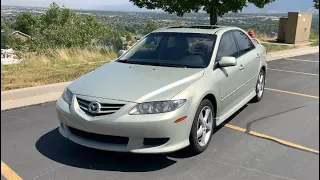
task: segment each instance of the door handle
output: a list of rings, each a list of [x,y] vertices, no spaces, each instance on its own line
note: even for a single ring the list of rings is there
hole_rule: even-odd
[[[239,69],[242,70],[243,70],[245,66],[241,64]]]
[[[259,59],[260,58],[260,54],[257,54],[257,58]]]

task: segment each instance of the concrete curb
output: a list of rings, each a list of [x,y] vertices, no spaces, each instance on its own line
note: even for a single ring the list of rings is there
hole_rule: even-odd
[[[312,47],[300,48],[287,50],[275,52],[271,52],[267,54],[267,61],[279,60],[280,59],[292,57],[297,56],[304,55],[308,54],[319,53],[319,46],[314,46],[316,47]]]
[[[63,91],[71,82],[65,82],[61,83],[51,84],[48,85],[18,89],[1,92],[1,110],[5,110],[15,108],[26,106],[48,102],[57,100],[61,95]]]
[[[15,108],[26,106],[34,105],[57,100],[61,95],[63,91],[71,82],[65,82],[61,83],[53,84],[43,86],[33,87],[20,89],[12,90],[1,92],[1,110],[5,110]],[[267,57],[267,61],[271,61],[290,57],[303,55],[315,53],[319,53],[319,46],[314,47],[302,48],[281,51],[268,53]]]

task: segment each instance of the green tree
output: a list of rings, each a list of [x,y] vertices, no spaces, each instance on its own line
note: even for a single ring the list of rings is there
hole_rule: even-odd
[[[28,12],[21,12],[23,13],[19,13],[15,21],[12,26],[15,30],[18,30],[26,34],[31,35],[33,34],[33,31],[35,26],[37,22],[36,16]]]
[[[32,36],[28,41],[24,42],[17,40],[18,39],[7,40],[11,36],[5,36],[4,40],[1,41],[1,46],[8,45],[8,44],[15,49],[28,50],[38,52],[62,48],[83,48],[100,47],[111,50],[113,49],[117,50],[121,48],[122,44],[120,37],[122,35],[127,35],[127,33],[124,29],[119,31],[106,26],[103,22],[98,20],[94,15],[80,15],[64,7],[59,7],[56,3],[52,3],[49,8],[43,14],[37,15],[33,15],[29,13],[20,13],[15,22],[15,27],[21,31]],[[8,34],[2,33],[3,36]]]
[[[143,33],[146,34],[147,34],[155,30],[160,28],[159,24],[157,22],[150,20],[149,19],[143,29]]]
[[[13,38],[12,37],[9,32],[9,28],[7,27],[5,23],[1,22],[1,29],[5,32],[1,32],[1,49],[6,49],[11,47],[11,43]]]
[[[314,7],[319,10],[319,0],[313,0],[314,4]]]
[[[203,10],[207,12],[210,16],[210,25],[215,25],[217,22],[218,16],[222,16],[222,15],[231,11],[232,12],[236,13],[240,11],[245,7],[248,2],[253,4],[259,8],[263,8],[267,4],[274,2],[276,0],[129,0],[142,9],[144,7],[148,9],[162,9],[167,12],[177,14],[178,16],[182,16],[186,13],[194,12],[198,12],[199,10]]]
[[[127,33],[126,36],[126,41],[132,41],[133,39],[132,35],[129,33]]]

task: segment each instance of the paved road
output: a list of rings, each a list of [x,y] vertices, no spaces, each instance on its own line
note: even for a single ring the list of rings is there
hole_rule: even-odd
[[[200,179],[207,180],[211,179],[228,180],[254,180],[299,179],[308,180],[319,179],[319,154],[305,150],[299,149],[299,145],[319,151],[319,103],[318,99],[319,93],[319,53],[269,62],[269,73],[267,79],[267,88],[263,100],[256,104],[248,104],[214,134],[210,145],[205,152],[197,156],[191,157],[183,151],[168,155],[139,155],[107,152],[86,148],[75,144],[63,138],[57,130],[58,123],[55,112],[55,103],[50,103],[5,111],[1,111],[1,156],[4,163],[24,179],[84,180],[91,179],[126,180],[159,180],[180,179],[187,180]],[[240,128],[244,128],[289,142],[288,144],[283,144],[276,141],[242,132]],[[227,125],[232,125],[239,128],[233,129]]]

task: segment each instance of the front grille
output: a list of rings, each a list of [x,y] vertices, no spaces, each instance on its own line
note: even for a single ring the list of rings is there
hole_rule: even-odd
[[[128,137],[112,136],[108,135],[104,135],[87,132],[77,129],[73,128],[69,126],[68,127],[71,133],[77,136],[82,137],[82,138],[91,140],[99,142],[114,144],[128,144],[129,139]]]
[[[88,108],[91,101],[86,100],[79,98],[77,98],[77,101],[80,107],[87,115],[94,116],[109,115],[114,113],[126,104],[115,104],[103,103],[99,103],[101,104],[101,108],[99,112],[94,114],[89,111]]]

